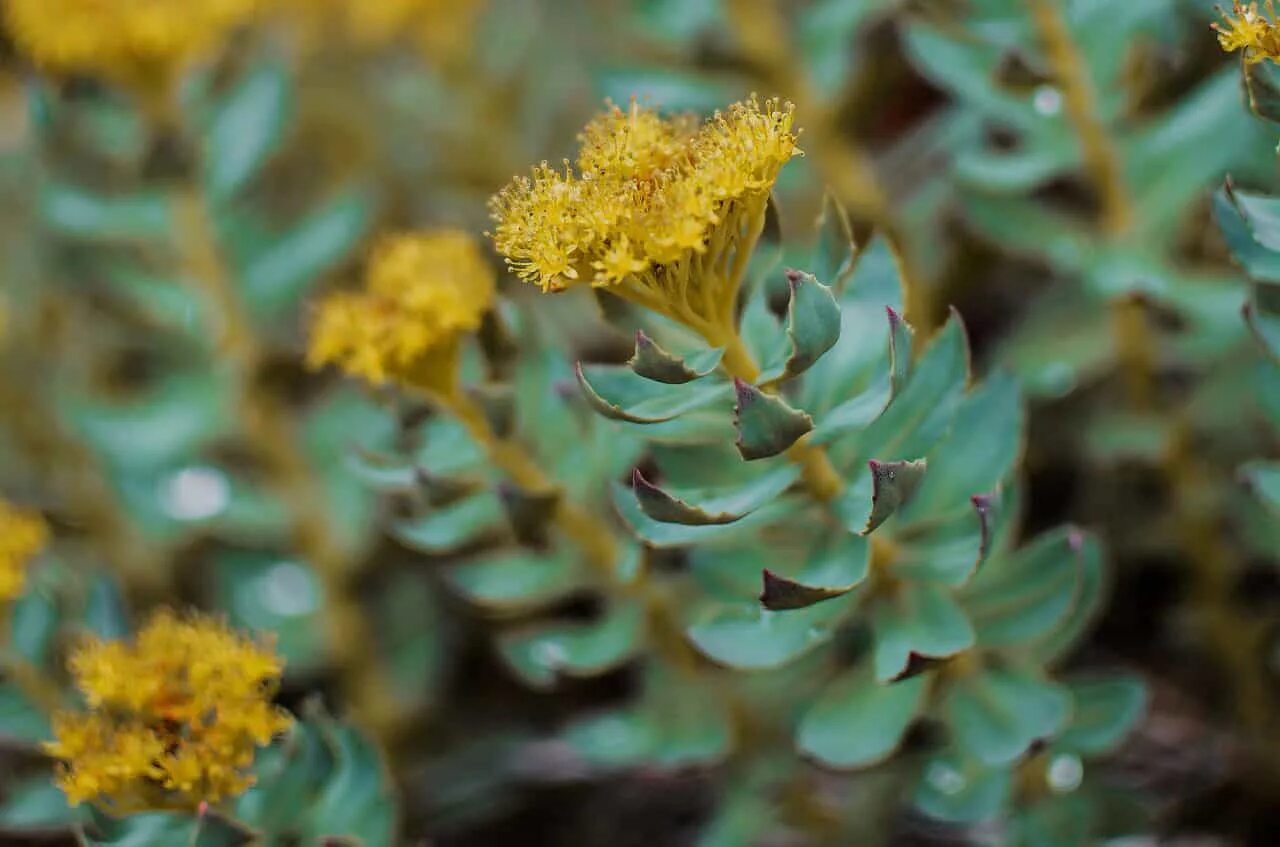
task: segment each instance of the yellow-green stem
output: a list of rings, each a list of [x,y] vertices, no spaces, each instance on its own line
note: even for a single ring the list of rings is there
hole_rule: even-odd
[[[246,312],[225,267],[203,197],[193,187],[178,188],[173,199],[172,210],[188,275],[205,304],[209,329],[220,360],[233,367],[233,383],[245,438],[264,464],[277,491],[290,511],[292,543],[314,568],[323,588],[326,607],[320,616],[324,626],[328,651],[341,676],[342,686],[359,719],[378,732],[390,731],[393,707],[385,700],[389,695],[378,664],[372,660],[372,636],[351,585],[351,573],[340,543],[334,538],[322,495],[323,489],[302,452],[288,412],[260,383],[263,354]]]

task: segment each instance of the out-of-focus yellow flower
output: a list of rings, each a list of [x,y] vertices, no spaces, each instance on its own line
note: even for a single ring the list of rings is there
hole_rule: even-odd
[[[760,101],[754,96],[699,125],[687,118],[666,119],[633,101],[626,110],[611,105],[583,130],[576,172],[567,163],[561,171],[542,164],[528,177],[519,177],[491,201],[495,227],[492,238],[514,273],[550,292],[585,283],[604,288],[686,324],[719,344],[730,330],[734,302],[743,269],[764,224],[768,196],[782,166],[797,152],[793,105],[775,100]]]
[[[1219,42],[1223,49],[1228,52],[1243,50],[1246,64],[1255,64],[1266,59],[1280,60],[1280,30],[1277,26],[1273,0],[1266,0],[1266,14],[1260,13],[1257,2],[1243,3],[1234,1],[1231,12],[1217,8],[1225,24],[1211,24],[1217,33]]]
[[[429,60],[443,60],[454,56],[471,43],[473,30],[484,5],[483,0],[282,0],[283,7],[296,22],[300,23],[309,37],[318,42],[335,37],[365,48],[380,46],[399,39],[409,39],[415,41]]]
[[[0,500],[0,604],[14,599],[21,593],[25,583],[26,569],[30,561],[46,545],[48,538],[48,529],[42,517],[36,513],[22,510]]]
[[[291,726],[290,715],[270,703],[284,666],[271,647],[234,632],[219,620],[201,616],[180,617],[167,610],[155,614],[132,642],[90,640],[78,648],[69,659],[70,672],[88,707],[88,712],[60,712],[53,717],[54,738],[44,749],[59,761],[56,781],[73,805],[90,800],[113,812],[132,812],[147,809],[193,809],[245,791],[254,781],[248,771],[257,749]]]
[[[130,84],[153,84],[166,82],[177,70],[217,47],[232,30],[248,21],[260,5],[260,0],[61,0],[7,0],[4,14],[15,42],[37,65],[54,72],[100,74]]]
[[[389,379],[448,392],[453,382],[460,336],[478,328],[495,295],[495,276],[474,239],[463,231],[444,230],[396,235],[383,240],[373,252],[363,291],[333,294],[320,304],[311,333],[307,359],[312,368],[334,363],[350,374],[379,385]]]

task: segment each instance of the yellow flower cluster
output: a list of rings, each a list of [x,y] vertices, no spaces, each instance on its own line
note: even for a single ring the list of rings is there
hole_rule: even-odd
[[[91,800],[116,813],[150,809],[189,809],[243,792],[254,780],[247,772],[256,750],[292,724],[290,716],[270,702],[284,665],[269,647],[232,631],[218,620],[195,615],[183,618],[164,610],[152,618],[131,643],[91,640],[75,651],[68,662],[72,676],[87,705],[88,712],[60,712],[54,716],[54,739],[45,750],[60,761],[56,781],[73,805]]]
[[[0,604],[12,600],[20,594],[25,583],[26,569],[29,562],[47,544],[48,528],[40,514],[19,509],[0,500]]]
[[[41,67],[60,73],[98,73],[130,83],[147,83],[166,79],[173,71],[219,45],[229,32],[247,21],[259,5],[259,0],[51,0],[9,0],[5,5],[8,28],[19,48]]]
[[[1266,0],[1266,14],[1261,13],[1256,2],[1245,3],[1235,2],[1230,13],[1218,8],[1225,25],[1214,23],[1213,27],[1217,33],[1220,45],[1227,52],[1244,51],[1244,61],[1251,65],[1267,59],[1280,60],[1280,29],[1277,25],[1277,16],[1273,0]]]
[[[284,0],[285,9],[305,27],[309,35],[316,40],[337,36],[363,47],[377,46],[405,37],[415,40],[429,59],[445,58],[454,54],[462,47],[470,43],[472,31],[483,6],[482,0]]]
[[[461,231],[443,230],[398,235],[387,238],[374,249],[363,292],[333,294],[319,305],[310,340],[307,361],[312,368],[334,363],[351,375],[379,384],[391,379],[424,387],[446,387],[452,384],[460,335],[478,328],[495,295],[495,275],[472,237]]]
[[[768,196],[782,166],[798,152],[793,105],[774,100],[760,102],[754,95],[700,125],[686,118],[666,119],[633,101],[626,110],[611,105],[584,129],[575,174],[567,163],[562,172],[542,163],[530,177],[518,178],[491,201],[495,246],[520,277],[553,292],[581,282],[612,289],[621,295],[681,321],[709,336],[722,334],[726,315],[731,312],[740,276],[763,225]]]

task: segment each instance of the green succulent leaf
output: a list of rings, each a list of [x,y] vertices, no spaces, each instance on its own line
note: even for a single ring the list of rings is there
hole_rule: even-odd
[[[1009,667],[1005,668],[987,668],[954,681],[943,702],[943,716],[957,745],[968,754],[988,766],[1006,765],[1017,759],[1037,740],[1051,737],[1065,725],[1071,714],[1072,703],[1070,693],[1065,687],[1048,681],[1029,671]]]
[[[395,844],[397,807],[391,783],[377,747],[353,727],[334,722],[327,722],[322,728],[335,761],[334,769],[306,817],[306,843],[314,843],[335,837],[353,838],[359,845]]]
[[[579,588],[581,572],[576,558],[564,553],[549,555],[522,550],[490,554],[448,569],[445,575],[451,587],[475,604],[501,612],[516,612],[542,606]]]
[[[1253,279],[1264,282],[1280,283],[1280,248],[1269,247],[1254,235],[1255,222],[1250,212],[1262,212],[1264,221],[1268,220],[1266,213],[1270,211],[1267,197],[1238,191],[1229,178],[1222,189],[1214,195],[1214,210],[1216,221],[1233,255]],[[1252,202],[1256,199],[1260,204],[1254,207]],[[1274,215],[1269,220],[1274,224]]]
[[[1270,61],[1243,64],[1243,72],[1249,108],[1257,116],[1276,123],[1280,123],[1280,70]]]
[[[928,461],[921,459],[912,461],[897,461],[883,462],[872,460],[868,463],[873,484],[871,513],[861,534],[869,534],[877,528],[900,508],[909,503],[925,479]]]
[[[296,306],[325,275],[354,253],[373,224],[376,198],[366,189],[356,186],[337,192],[326,199],[286,230],[260,242],[242,260],[239,267],[246,304],[256,321],[264,322],[276,319]]]
[[[269,157],[279,146],[290,118],[291,105],[291,88],[286,64],[275,61],[264,61],[253,68],[217,107],[208,127],[204,147],[205,184],[215,198],[224,199],[233,195],[258,173]]]
[[[681,357],[667,351],[642,330],[637,330],[635,337],[635,350],[628,364],[635,373],[650,380],[666,384],[684,384],[708,375],[718,366],[723,354],[723,348],[714,348]]]
[[[773,612],[753,604],[725,605],[710,611],[688,628],[689,638],[699,650],[715,662],[739,669],[756,670],[779,667],[793,661],[813,649],[829,641],[839,620],[847,611],[854,595],[847,595],[837,600],[791,611]]]
[[[171,234],[170,209],[165,197],[158,193],[139,193],[130,195],[102,196],[65,184],[49,183],[42,187],[39,200],[41,216],[55,232],[63,235],[101,242],[136,242],[162,239]]]
[[[896,678],[906,671],[913,657],[942,658],[952,656],[973,646],[975,639],[974,631],[963,611],[945,586],[927,582],[908,581],[897,584],[892,591],[876,598],[871,611],[871,623],[874,642],[873,656],[876,679],[883,683]]]
[[[672,494],[647,481],[638,468],[633,471],[633,490],[641,509],[654,521],[695,526],[733,523],[773,500],[790,486],[799,477],[799,467],[790,463],[780,465],[731,492],[715,491]]]
[[[155,845],[180,844],[195,847],[239,847],[253,842],[257,834],[232,821],[212,812],[198,817],[169,812],[149,812],[118,818],[93,810],[90,814],[91,819],[79,828],[79,839],[87,847],[151,847]]]
[[[1130,676],[1078,678],[1067,682],[1074,701],[1074,709],[1070,723],[1054,743],[1055,747],[1072,751],[1085,755],[1102,755],[1113,751],[1124,739],[1141,718],[1147,704],[1147,691],[1141,680]]]
[[[599,768],[628,768],[648,763],[670,768],[712,764],[721,761],[732,747],[732,734],[727,716],[717,704],[718,700],[699,686],[688,686],[677,696],[669,696],[665,702],[657,698],[634,709],[596,715],[576,722],[565,731],[565,741],[588,763]]]
[[[1077,529],[1067,527],[1041,536],[1011,555],[988,565],[964,590],[962,602],[977,631],[979,643],[987,648],[1012,647],[1030,642],[1049,633],[1075,609],[1083,577],[1081,554],[1085,538]]]
[[[876,680],[868,662],[844,672],[829,685],[802,718],[797,731],[797,744],[802,752],[825,765],[840,768],[853,768],[870,766],[890,756],[899,745],[903,736],[922,708],[927,687],[927,677],[919,676],[889,684],[882,684]]]
[[[813,421],[807,414],[790,406],[781,398],[765,393],[755,386],[736,378],[733,385],[736,393],[735,426],[738,433],[737,446],[743,458],[750,461],[777,455],[790,447],[813,428]]]
[[[1241,470],[1242,477],[1258,498],[1274,513],[1280,514],[1280,462],[1255,461],[1245,465]]]
[[[423,552],[439,554],[452,551],[470,544],[487,535],[499,531],[507,525],[506,514],[502,499],[494,491],[482,491],[445,506],[432,509],[420,516],[399,521],[392,525],[391,532],[397,540],[409,547]]]
[[[24,779],[12,782],[7,787],[6,796],[0,807],[0,832],[16,836],[26,834],[36,835],[66,829],[84,820],[88,813],[84,806],[72,808],[68,805],[66,796],[47,777]]]
[[[774,611],[803,608],[844,595],[858,586],[868,575],[870,556],[870,545],[864,537],[849,533],[832,533],[832,539],[821,544],[805,562],[799,572],[787,577],[767,568],[762,571],[763,585],[760,601],[765,608]]]
[[[914,797],[915,806],[926,815],[940,820],[957,823],[974,823],[992,819],[1000,815],[1012,794],[1013,772],[1008,767],[986,768],[975,760],[950,751],[934,758],[926,765]]]
[[[1089,533],[1081,533],[1078,557],[1080,571],[1079,584],[1071,612],[1060,619],[1054,627],[1026,646],[1031,656],[1041,663],[1053,663],[1069,652],[1092,624],[1102,604],[1104,590],[1102,545],[1096,537]]]
[[[822,210],[816,223],[816,239],[807,264],[814,276],[836,292],[841,292],[853,271],[856,250],[852,230],[846,209],[831,191],[824,192]]]
[[[747,535],[760,526],[775,523],[801,508],[804,501],[792,496],[779,497],[732,523],[715,523],[698,525],[658,521],[646,514],[632,488],[616,483],[613,487],[613,497],[615,508],[636,537],[649,545],[660,548],[686,546],[722,541]]]
[[[954,314],[926,349],[910,373],[902,390],[890,403],[883,413],[859,435],[832,447],[838,464],[852,451],[856,451],[855,458],[866,460],[874,456],[884,462],[917,458],[927,454],[947,432],[963,399],[968,377],[968,351],[961,320]]]
[[[551,689],[561,676],[589,677],[603,673],[628,661],[642,646],[644,635],[644,618],[641,608],[628,604],[611,609],[600,619],[587,624],[541,624],[504,633],[498,639],[499,650],[508,665],[529,685],[538,689]]]
[[[811,274],[788,269],[786,277],[790,290],[787,324],[787,335],[791,351],[777,380],[788,379],[806,371],[820,358],[837,343],[841,332],[841,311],[830,289]]]
[[[252,768],[257,781],[247,792],[236,799],[233,809],[236,818],[245,822],[271,837],[278,837],[295,829],[298,824],[299,809],[304,809],[329,774],[332,760],[316,727],[309,722],[300,721],[285,736],[257,754]]]
[[[685,413],[727,400],[729,396],[729,386],[718,382],[679,385],[663,384],[644,377],[624,366],[585,366],[579,363],[576,369],[577,380],[589,405],[606,418],[640,424],[650,424],[670,421]]]
[[[902,316],[890,306],[885,306],[889,322],[891,396],[896,396],[902,389],[910,373],[912,342],[914,331]]]

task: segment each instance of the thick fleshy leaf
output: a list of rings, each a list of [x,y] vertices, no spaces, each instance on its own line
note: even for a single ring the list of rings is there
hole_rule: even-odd
[[[1055,742],[1053,746],[1086,755],[1102,755],[1115,749],[1142,717],[1147,701],[1146,689],[1141,680],[1130,676],[1071,679],[1067,684],[1075,703],[1071,721]]]
[[[911,368],[912,340],[914,331],[904,318],[890,306],[885,306],[889,324],[891,393],[894,397],[903,389]]]
[[[150,847],[154,845],[188,845],[192,847],[240,847],[254,842],[255,833],[211,811],[200,817],[168,812],[148,812],[116,818],[92,809],[90,814],[91,820],[82,824],[79,833],[80,841],[87,847]]]
[[[732,523],[696,525],[663,522],[655,520],[645,513],[632,490],[616,483],[613,487],[614,505],[620,515],[638,539],[654,547],[679,547],[724,540],[747,535],[757,527],[773,523],[803,507],[804,500],[794,497],[780,497]]]
[[[636,330],[635,351],[628,364],[635,373],[648,379],[665,384],[683,384],[707,375],[717,367],[723,355],[722,348],[715,348],[681,357],[667,351],[642,330]]]
[[[872,459],[868,463],[873,484],[871,512],[862,533],[870,534],[899,509],[910,501],[925,479],[927,468],[927,460],[880,462]]]
[[[1017,759],[1037,740],[1050,737],[1063,727],[1070,716],[1072,705],[1070,693],[1064,687],[1046,680],[1028,671],[1012,668],[987,668],[954,681],[943,703],[943,716],[958,746],[967,753],[989,766],[1005,765]]]
[[[980,568],[992,549],[1001,512],[1001,498],[997,495],[976,495],[970,498],[971,512],[958,513],[932,524],[921,523],[895,534],[896,552],[892,566],[893,573],[900,578],[934,581],[956,588],[966,584]]]
[[[97,241],[120,242],[148,240],[163,238],[171,232],[170,211],[164,196],[157,193],[142,193],[109,197],[101,196],[64,184],[48,183],[42,187],[39,201],[42,218],[56,231],[62,234]]]
[[[1270,60],[1256,63],[1243,65],[1244,76],[1249,108],[1259,117],[1280,124],[1280,70]]]
[[[891,385],[886,373],[885,378],[875,381],[863,392],[836,406],[816,421],[815,429],[810,437],[810,443],[817,444],[829,443],[849,433],[863,429],[881,415],[891,398]]]
[[[1219,227],[1233,255],[1253,279],[1266,282],[1280,283],[1280,250],[1270,248],[1261,243],[1254,235],[1253,223],[1246,214],[1242,198],[1251,198],[1255,196],[1236,190],[1229,179],[1224,188],[1214,195],[1214,214]]]
[[[1041,536],[1008,557],[990,563],[963,591],[962,603],[976,629],[979,643],[987,647],[1016,647],[1047,635],[1075,609],[1083,577],[1081,554],[1084,536],[1075,528],[1064,528]]]
[[[776,667],[789,663],[809,651],[829,641],[839,620],[848,610],[853,594],[843,598],[803,609],[781,612],[770,611],[753,604],[747,605],[725,606],[713,611],[689,627],[688,635],[697,648],[714,661],[738,669],[763,669]]]
[[[847,212],[844,207],[831,191],[824,193],[822,210],[817,221],[815,242],[811,251],[807,268],[814,276],[836,292],[842,291],[853,270],[856,250],[852,229]]]
[[[287,75],[287,67],[283,62],[268,61],[257,64],[217,107],[208,128],[204,151],[205,182],[210,193],[217,198],[230,197],[256,175],[281,142],[291,111],[290,82]]]
[[[869,571],[870,545],[866,538],[856,534],[837,532],[829,540],[818,547],[798,572],[783,576],[771,569],[763,569],[763,590],[760,596],[761,603],[766,609],[777,611],[802,608],[843,595],[862,583]]]
[[[1099,540],[1092,534],[1082,532],[1078,555],[1080,571],[1080,581],[1071,612],[1059,620],[1053,628],[1028,645],[1030,655],[1041,663],[1052,663],[1064,656],[1073,648],[1094,621],[1102,605],[1103,593],[1103,551]]]
[[[964,398],[947,439],[928,454],[929,473],[910,504],[904,508],[901,518],[903,523],[935,521],[938,515],[968,509],[973,496],[993,493],[1010,474],[1019,454],[1024,423],[1020,389],[1016,380],[1006,372],[996,372]]]
[[[580,584],[580,569],[575,558],[567,554],[539,555],[529,551],[519,550],[492,554],[449,569],[446,576],[451,586],[473,603],[499,611],[514,612],[543,605],[576,590]]]
[[[374,220],[375,200],[369,191],[355,186],[332,195],[287,229],[268,239],[242,262],[240,269],[246,303],[257,321],[272,320],[289,311],[330,271],[354,253]]]
[[[806,371],[837,343],[841,332],[841,311],[830,289],[811,274],[800,271],[788,270],[785,275],[791,292],[788,310],[787,335],[791,350],[779,379],[788,379]]]
[[[733,523],[773,500],[790,486],[799,476],[799,467],[790,463],[780,465],[735,490],[671,493],[660,488],[647,481],[638,468],[633,471],[633,490],[642,510],[655,521],[696,526]]]
[[[391,844],[396,842],[397,812],[395,799],[390,779],[376,745],[352,727],[334,722],[322,727],[335,760],[334,771],[304,819],[306,843],[318,843],[333,837],[355,838],[360,845]]]
[[[946,587],[932,583],[901,582],[892,592],[877,598],[870,615],[874,642],[873,654],[876,679],[882,682],[894,679],[903,673],[914,656],[929,658],[945,658],[974,646],[974,630]]]
[[[1269,508],[1275,513],[1280,514],[1280,462],[1272,462],[1256,461],[1247,464],[1241,468],[1241,475],[1255,495]]]
[[[64,831],[85,819],[88,809],[83,806],[73,808],[68,805],[66,795],[47,778],[36,777],[11,782],[7,788],[4,801],[0,806],[0,835],[19,836],[26,834],[36,837],[58,831]]]
[[[738,433],[737,446],[744,459],[753,460],[777,455],[790,447],[813,428],[813,420],[802,411],[794,409],[779,397],[765,393],[755,386],[735,378],[734,387],[736,395],[735,416],[735,427]]]
[[[839,768],[852,768],[872,765],[891,755],[921,708],[926,690],[927,679],[923,675],[889,684],[878,683],[868,662],[845,672],[827,687],[802,718],[797,731],[797,744],[802,752],[826,765]]]
[[[676,768],[720,762],[731,749],[733,739],[728,717],[718,704],[719,699],[693,685],[664,699],[656,696],[632,709],[595,715],[575,722],[566,729],[564,736],[572,750],[592,766],[603,769],[633,768],[644,763]]]
[[[577,380],[589,405],[599,413],[611,419],[643,424],[670,421],[685,413],[728,399],[730,392],[728,384],[715,382],[674,385],[663,384],[641,376],[625,366],[585,366],[579,363],[576,369]]]
[[[33,745],[49,739],[51,735],[48,719],[35,704],[31,703],[16,686],[8,682],[0,681],[0,738],[10,743],[27,744]]]
[[[483,491],[445,506],[432,509],[420,516],[399,521],[392,525],[392,535],[408,547],[428,553],[445,553],[467,545],[490,533],[497,532],[506,527],[505,512],[501,498],[495,492]]]
[[[504,633],[497,638],[501,654],[511,668],[531,687],[543,689],[553,687],[561,675],[587,677],[600,674],[626,662],[641,648],[644,632],[643,611],[636,606],[626,605],[609,610],[600,620],[585,624],[545,624]]]
[[[968,351],[961,320],[954,314],[915,364],[902,390],[879,417],[855,439],[849,439],[849,449],[842,443],[832,450],[842,458],[855,449],[856,457],[864,460],[875,457],[884,462],[916,458],[926,455],[948,431],[962,400],[968,377]]]
[[[924,814],[940,820],[957,823],[974,823],[993,819],[1001,814],[1011,794],[1013,779],[1012,769],[1006,767],[986,768],[976,761],[951,752],[934,758],[925,767],[914,797],[914,805]]]
[[[297,824],[298,810],[304,808],[328,776],[331,768],[331,757],[315,726],[306,721],[296,723],[286,735],[256,755],[252,770],[257,782],[247,791],[236,799],[232,811],[235,816],[272,838],[294,830]]]

